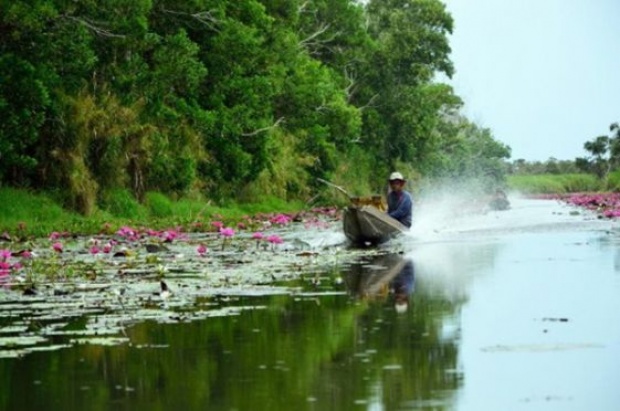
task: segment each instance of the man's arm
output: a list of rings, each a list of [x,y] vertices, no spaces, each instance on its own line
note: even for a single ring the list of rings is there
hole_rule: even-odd
[[[388,213],[389,216],[395,219],[399,220],[404,217],[411,214],[412,210],[412,201],[411,196],[407,195],[403,195],[403,197],[396,209]]]

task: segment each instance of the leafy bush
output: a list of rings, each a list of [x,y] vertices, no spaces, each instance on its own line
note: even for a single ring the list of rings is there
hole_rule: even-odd
[[[145,218],[147,213],[144,207],[138,203],[138,202],[128,190],[124,189],[112,189],[103,193],[100,203],[101,208],[115,217],[126,218],[130,219]]]
[[[168,217],[173,215],[173,209],[171,200],[164,195],[160,193],[156,192],[146,192],[146,205],[149,211],[150,215],[157,218]]]

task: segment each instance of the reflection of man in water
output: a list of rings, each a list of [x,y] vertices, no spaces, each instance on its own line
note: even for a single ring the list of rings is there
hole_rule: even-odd
[[[394,297],[395,308],[398,313],[403,313],[407,311],[409,304],[409,299],[414,290],[414,268],[412,260],[408,260],[398,275],[392,279],[389,285],[390,292]]]

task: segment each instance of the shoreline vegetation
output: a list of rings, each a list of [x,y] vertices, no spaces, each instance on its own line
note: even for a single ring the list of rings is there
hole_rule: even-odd
[[[0,190],[0,233],[22,239],[46,237],[52,232],[68,232],[83,235],[90,235],[118,229],[125,226],[147,227],[151,229],[166,229],[172,227],[181,227],[187,231],[210,230],[209,224],[213,221],[220,221],[226,226],[236,226],[244,220],[257,215],[282,214],[290,216],[312,211],[315,207],[301,201],[286,201],[273,197],[268,197],[257,203],[238,203],[230,202],[218,205],[206,200],[184,198],[176,200],[156,192],[146,193],[144,204],[139,203],[128,191],[118,190],[90,215],[86,216],[61,206],[61,201],[56,201],[52,195],[3,186]],[[515,191],[528,196],[547,196],[547,198],[565,198],[572,193],[602,193],[616,191],[616,187],[620,185],[620,179],[611,178],[605,183],[593,175],[583,174],[542,174],[538,175],[511,175],[507,177],[506,187],[508,191]],[[316,208],[335,210],[344,204],[344,198],[334,197],[330,206]]]

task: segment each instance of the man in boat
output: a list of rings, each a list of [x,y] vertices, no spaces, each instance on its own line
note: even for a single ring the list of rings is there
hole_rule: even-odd
[[[389,178],[390,191],[387,197],[388,207],[387,214],[409,228],[412,223],[412,214],[413,202],[411,194],[403,189],[407,181],[400,172],[392,172]]]
[[[410,303],[410,296],[414,290],[414,266],[412,260],[407,260],[404,266],[396,277],[392,279],[389,285],[391,294],[393,294],[395,310],[399,313],[403,313],[407,311]]]
[[[498,188],[495,192],[488,204],[488,207],[492,210],[506,210],[510,208],[510,204],[504,191]]]

